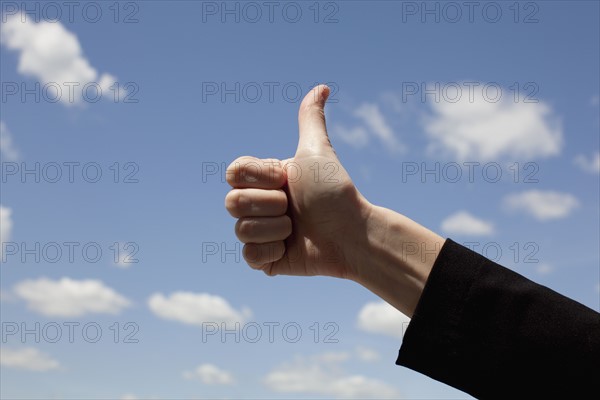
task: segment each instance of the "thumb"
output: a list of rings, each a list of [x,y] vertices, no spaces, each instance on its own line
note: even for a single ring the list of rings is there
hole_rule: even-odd
[[[309,92],[304,98],[300,106],[298,120],[299,118],[299,140],[296,155],[300,153],[318,155],[335,155],[328,136],[327,131],[324,111],[325,103],[330,93],[329,87],[325,85],[318,85]]]

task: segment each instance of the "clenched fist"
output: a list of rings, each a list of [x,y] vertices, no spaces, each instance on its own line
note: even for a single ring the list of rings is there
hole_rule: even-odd
[[[328,138],[324,114],[324,107],[330,89],[322,84],[307,94],[300,106],[299,115],[299,143],[294,157],[285,160],[242,157],[233,162],[227,169],[227,181],[234,188],[226,195],[225,204],[230,214],[238,219],[234,229],[238,237],[244,243],[243,256],[252,268],[263,270],[268,275],[324,275],[354,280],[382,298],[405,314],[411,316],[418,302],[432,267],[444,242],[443,238],[399,213],[370,204],[359,192],[338,159]]]
[[[365,232],[365,222],[371,206],[358,191],[337,157],[328,137],[324,113],[324,106],[329,94],[329,87],[321,85],[309,92],[301,103],[299,113],[299,143],[294,157],[284,160],[241,157],[234,161],[227,170],[227,181],[234,188],[226,195],[225,204],[230,214],[238,219],[234,231],[244,244],[243,254],[250,267],[263,270],[267,275],[324,275],[351,279],[355,271],[351,261],[356,259],[356,248],[351,247]]]

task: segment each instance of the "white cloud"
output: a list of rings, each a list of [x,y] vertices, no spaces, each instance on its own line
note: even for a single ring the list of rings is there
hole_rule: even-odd
[[[151,296],[148,301],[149,307],[154,314],[162,318],[181,322],[185,324],[196,325],[202,325],[203,322],[213,322],[219,324],[223,323],[228,324],[243,323],[250,315],[250,309],[236,310],[222,297],[205,293],[179,292],[172,293],[168,298],[161,293],[156,293]]]
[[[555,269],[552,265],[545,263],[540,263],[536,268],[536,272],[541,275],[547,275],[552,273]]]
[[[589,159],[584,155],[581,154],[576,156],[574,160],[575,165],[581,168],[583,171],[591,173],[600,174],[600,152],[595,152]]]
[[[130,305],[130,301],[98,280],[74,280],[67,277],[55,281],[47,278],[41,278],[37,280],[26,280],[15,285],[14,292],[19,298],[27,302],[29,309],[46,316],[67,317],[76,317],[94,313],[117,314],[124,308]]]
[[[387,303],[382,301],[380,302],[370,302],[364,305],[359,312],[357,322],[360,329],[368,332],[381,334],[397,338],[402,338],[405,330],[408,326],[411,319]]]
[[[460,161],[490,161],[504,159],[524,159],[531,160],[536,158],[554,156],[560,153],[563,143],[562,129],[548,105],[541,101],[536,103],[514,102],[512,91],[503,87],[501,99],[495,103],[484,97],[483,84],[474,89],[471,100],[467,90],[456,102],[442,101],[431,105],[433,113],[423,121],[425,131],[431,141],[428,147],[430,154],[454,158]],[[493,90],[490,90],[489,97],[493,97]]]
[[[354,112],[354,115],[362,120],[365,125],[369,128],[370,132],[382,142],[390,151],[403,152],[406,150],[405,146],[401,143],[399,141],[394,134],[393,131],[386,121],[377,104],[365,103],[357,108]]]
[[[532,216],[541,221],[564,218],[568,216],[573,210],[579,206],[579,201],[571,194],[552,191],[529,190],[518,194],[513,194],[507,195],[504,199],[504,204],[506,208],[510,210],[521,211]]]
[[[117,262],[113,262],[113,265],[116,267],[123,269],[127,269],[134,265],[133,263],[125,262],[125,260],[126,259],[122,258]]]
[[[360,126],[352,128],[346,128],[336,124],[333,128],[333,133],[343,141],[352,146],[357,148],[361,148],[367,145],[369,141],[369,137],[367,132],[364,128]]]
[[[55,83],[61,87],[61,101],[66,104],[73,104],[82,101],[82,87],[89,83],[97,83],[102,89],[104,98],[113,98],[108,93],[109,87],[117,80],[109,74],[100,75],[84,56],[81,46],[75,34],[69,31],[59,22],[52,22],[42,21],[36,24],[29,17],[23,22],[20,15],[12,15],[0,27],[1,43],[8,48],[19,52],[18,72],[24,75],[38,79],[42,84]],[[69,86],[64,83],[77,82],[81,85],[75,87],[73,99],[69,97]]]
[[[351,356],[350,353],[342,351],[329,351],[331,352],[326,352],[318,354],[313,355],[312,358],[313,361],[325,363],[341,363],[349,360]]]
[[[360,346],[356,348],[356,353],[358,358],[362,361],[369,362],[373,362],[377,361],[381,358],[380,357],[379,353],[372,349],[365,347]]]
[[[117,262],[115,262],[114,256],[112,259],[112,264],[116,267],[124,269],[128,269],[137,264],[138,260],[136,255],[138,251],[138,245],[133,242],[117,242],[118,250],[116,254]]]
[[[60,368],[59,362],[53,359],[48,355],[32,347],[28,347],[20,349],[14,349],[2,347],[0,350],[0,365],[5,367],[40,372],[55,370]]]
[[[202,364],[191,371],[184,371],[183,375],[185,379],[192,380],[199,380],[208,385],[230,385],[234,383],[233,375],[227,371],[221,369],[211,364]]]
[[[475,217],[466,211],[459,211],[442,220],[441,229],[449,234],[466,235],[479,236],[492,235],[494,232],[494,227],[492,223],[479,219]]]
[[[3,161],[14,161],[18,160],[19,156],[18,151],[14,148],[12,139],[12,135],[3,121],[0,121],[0,154],[2,157]]]
[[[331,354],[327,355],[314,355],[310,357],[300,356],[272,371],[266,376],[264,381],[267,387],[273,391],[282,393],[311,394],[328,397],[345,398],[397,398],[399,394],[397,389],[380,380],[366,377],[362,375],[350,375],[345,372],[342,364],[348,358],[345,353],[341,353],[336,356]]]
[[[0,258],[2,255],[2,248],[1,243],[10,241],[12,230],[13,225],[12,216],[12,211],[11,209],[0,204]]]
[[[141,397],[131,393],[126,393],[120,397],[120,400],[143,400],[141,399],[148,400],[160,400],[160,398],[156,396],[150,396],[146,395],[142,396]]]

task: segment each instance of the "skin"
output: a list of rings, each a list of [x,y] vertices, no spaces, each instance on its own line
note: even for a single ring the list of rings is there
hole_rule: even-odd
[[[306,95],[299,108],[299,143],[294,157],[287,159],[262,159],[246,156],[237,159],[228,167],[226,178],[232,189],[225,197],[225,208],[236,219],[235,232],[240,241],[244,243],[243,255],[248,265],[269,275],[328,276],[352,280],[365,287],[408,316],[412,316],[434,263],[444,242],[442,237],[397,212],[371,204],[358,190],[338,159],[327,134],[324,109],[329,92],[328,86],[319,85]]]

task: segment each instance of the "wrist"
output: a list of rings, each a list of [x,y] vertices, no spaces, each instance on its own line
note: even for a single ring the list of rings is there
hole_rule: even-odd
[[[364,217],[363,232],[356,235],[361,241],[353,247],[349,278],[370,290],[407,315],[412,316],[435,261],[445,241],[442,237],[404,216],[391,210],[373,205],[366,200],[361,213]]]

